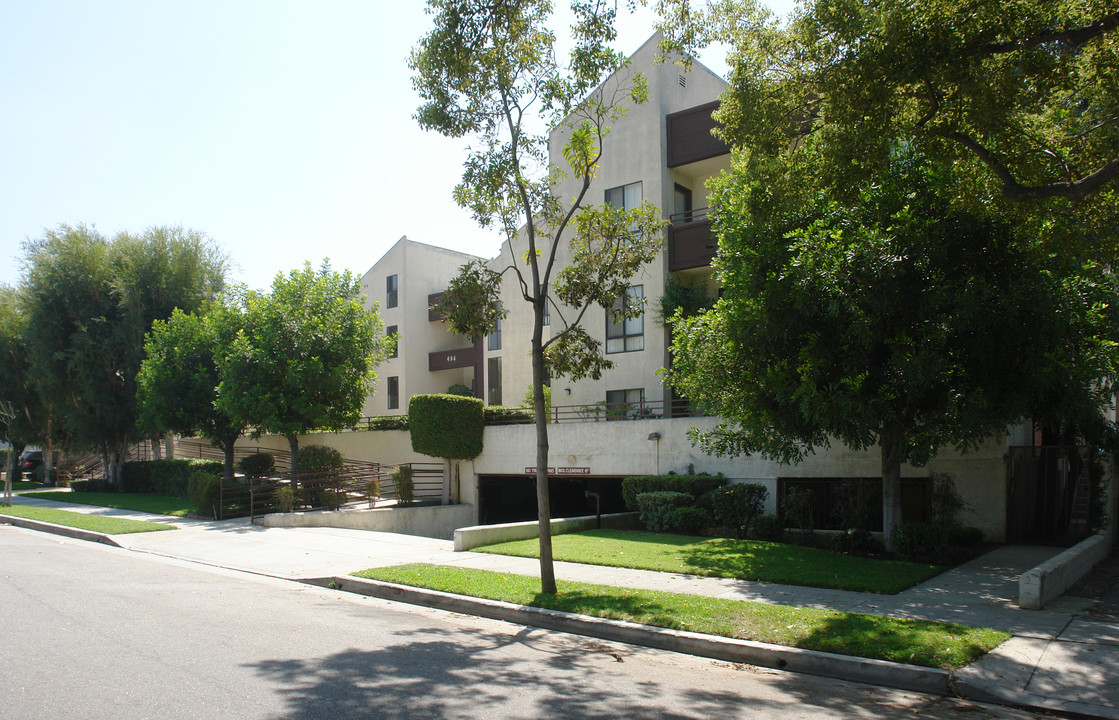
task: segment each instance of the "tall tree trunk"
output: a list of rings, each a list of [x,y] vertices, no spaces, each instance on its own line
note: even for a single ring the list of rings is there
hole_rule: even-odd
[[[881,456],[883,519],[883,538],[886,550],[891,552],[894,548],[892,538],[893,529],[901,524],[901,489],[900,481],[901,433],[894,429],[885,429],[879,432]]]
[[[175,459],[175,437],[173,433],[168,432],[164,437],[164,454],[166,459]]]
[[[536,305],[534,327],[531,350],[532,356],[532,382],[537,443],[536,464],[536,476],[539,536],[539,552],[542,593],[553,594],[557,593],[552,552],[550,516],[550,502],[548,482],[548,458],[549,454],[548,419],[543,390],[544,384],[544,360],[542,340],[543,317],[542,306]]]
[[[150,438],[151,447],[153,460],[162,460],[162,448],[160,438],[157,434]]]
[[[50,417],[47,418],[47,433],[43,456],[43,481],[45,485],[53,485],[52,479],[53,459],[52,426]]]
[[[290,470],[290,477],[293,483],[297,480],[297,472],[296,467],[298,451],[298,435],[294,434],[289,434],[285,436],[289,443],[290,455],[291,455]]]
[[[452,470],[452,460],[449,458],[443,458],[444,466],[442,496],[441,504],[446,505],[450,504],[451,494]]]
[[[234,450],[235,442],[238,436],[237,434],[231,434],[221,441],[221,446],[224,453],[224,460],[223,475],[226,480],[232,480],[234,477]]]

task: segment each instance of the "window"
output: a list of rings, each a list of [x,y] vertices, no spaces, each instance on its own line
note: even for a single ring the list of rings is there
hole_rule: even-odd
[[[625,317],[632,311],[636,311],[643,306],[643,285],[638,285],[628,288],[626,295],[618,299],[612,309],[607,313],[606,324],[606,353],[614,353],[640,351],[644,349],[643,338],[643,313],[634,317]]]
[[[640,205],[642,201],[642,184],[641,181],[605,190],[605,203],[614,207],[623,210],[630,210],[634,209]]]
[[[644,413],[644,391],[642,387],[635,389],[613,390],[606,392],[606,419],[611,420],[616,420],[635,417],[641,417]]]
[[[501,405],[502,398],[501,395],[502,386],[501,379],[501,357],[492,357],[488,359],[487,366],[488,405]]]
[[[692,210],[692,190],[679,184],[675,184],[674,189],[674,210],[671,219],[673,223],[684,223],[689,222],[693,219]]]
[[[392,376],[387,378],[387,392],[388,410],[399,409],[399,376]]]
[[[393,308],[398,306],[398,276],[394,274],[386,277],[386,308]]]
[[[502,321],[500,315],[496,321],[493,331],[488,335],[488,350],[492,351],[501,349],[501,331]]]
[[[550,299],[545,302],[543,306],[542,321],[542,326],[550,326]]]
[[[391,338],[392,340],[392,349],[388,357],[390,358],[394,358],[398,357],[398,343],[399,339],[398,334],[398,325],[391,325],[386,327],[386,337]]]

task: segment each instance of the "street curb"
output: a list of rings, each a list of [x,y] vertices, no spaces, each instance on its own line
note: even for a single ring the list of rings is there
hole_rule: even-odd
[[[939,695],[951,695],[951,674],[944,670],[741,640],[531,607],[354,577],[331,577],[326,578],[302,579],[304,583],[390,600],[609,640],[727,661]]]
[[[1017,708],[1035,712],[1057,714],[1063,717],[1091,720],[1119,720],[1119,709],[1073,701],[1065,701],[1006,689],[994,683],[970,681],[958,677],[953,679],[952,688],[953,693],[962,698],[975,701]]]
[[[14,526],[63,536],[81,540],[100,543],[116,547],[123,547],[112,536],[92,531],[14,516],[5,515],[0,512],[0,524],[9,524]]]

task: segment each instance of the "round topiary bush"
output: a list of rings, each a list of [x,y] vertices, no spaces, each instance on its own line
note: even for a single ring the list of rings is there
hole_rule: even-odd
[[[296,472],[300,477],[312,478],[327,477],[338,474],[344,466],[344,458],[338,450],[324,445],[309,445],[299,449],[296,460]]]
[[[270,453],[259,452],[254,454],[246,456],[239,461],[238,466],[242,473],[250,477],[269,477],[274,474],[275,466],[274,458]]]

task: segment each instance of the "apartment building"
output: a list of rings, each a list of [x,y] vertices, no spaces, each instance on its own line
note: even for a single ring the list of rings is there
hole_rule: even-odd
[[[397,337],[396,351],[377,368],[378,379],[374,392],[366,400],[363,414],[367,416],[407,414],[408,398],[415,394],[445,393],[453,385],[465,385],[470,388],[481,382],[481,343],[473,343],[449,332],[430,308],[461,266],[480,257],[410,240],[405,235],[360,279],[367,307],[377,306],[387,334]]]
[[[621,323],[609,322],[606,310],[593,307],[581,324],[600,341],[614,366],[597,381],[585,380],[575,383],[557,377],[552,384],[552,406],[584,407],[625,406],[627,413],[666,414],[672,391],[665,389],[657,372],[669,364],[667,333],[656,312],[669,276],[687,284],[706,284],[713,295],[710,262],[716,247],[706,218],[707,196],[704,182],[729,164],[728,148],[712,136],[712,115],[726,82],[696,61],[688,68],[656,60],[659,35],[652,36],[631,57],[630,66],[603,83],[605,93],[630,82],[637,71],[647,78],[648,102],[632,107],[606,137],[600,169],[586,197],[588,203],[610,203],[627,209],[647,199],[658,205],[672,222],[665,234],[665,251],[632,279],[628,302],[645,302],[644,316]],[[491,335],[476,343],[450,333],[430,308],[461,266],[476,257],[402,238],[361,279],[367,303],[377,302],[388,332],[399,334],[398,354],[378,368],[378,384],[364,411],[368,415],[405,413],[411,394],[447,391],[453,385],[462,383],[490,405],[520,405],[532,381],[529,347],[533,314],[512,274],[506,275],[502,301],[508,315]],[[552,164],[562,165],[569,129],[561,126],[548,138]],[[506,244],[489,265],[499,271],[520,260],[525,247]],[[571,177],[555,189],[560,197],[574,197],[579,187]],[[565,242],[557,254],[561,266],[571,258]]]

